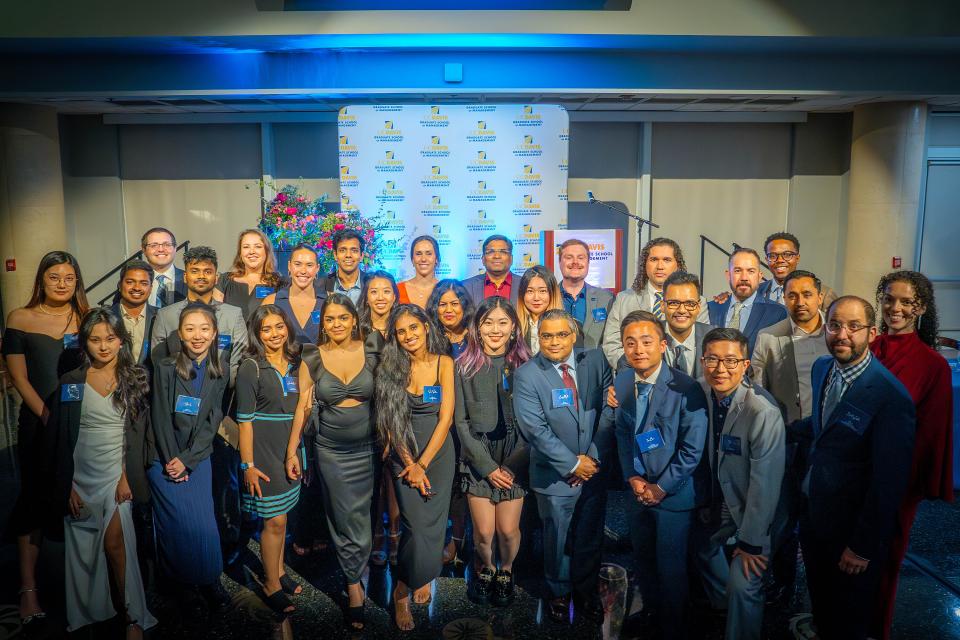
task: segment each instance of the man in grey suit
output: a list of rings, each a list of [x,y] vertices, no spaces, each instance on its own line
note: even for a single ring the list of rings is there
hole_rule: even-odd
[[[673,239],[659,237],[651,240],[643,247],[639,261],[637,276],[631,288],[618,293],[608,313],[608,320],[603,332],[602,348],[611,366],[616,368],[623,353],[623,346],[620,340],[619,328],[623,318],[632,311],[641,310],[653,313],[661,320],[666,319],[663,304],[663,285],[669,275],[676,271],[687,271],[680,246]],[[697,320],[704,322],[708,320],[705,300],[701,302],[701,311]]]
[[[699,277],[679,270],[670,275],[664,283],[664,299],[663,303],[666,320],[666,333],[667,347],[665,358],[669,366],[680,370],[695,379],[702,376],[702,340],[713,327],[697,320],[702,310],[702,292]]]
[[[541,350],[539,354],[519,368],[514,375],[514,413],[520,429],[530,448],[530,488],[534,491],[543,527],[544,572],[549,593],[549,615],[555,622],[568,623],[571,592],[577,597],[577,614],[598,622],[603,618],[597,592],[597,585],[606,497],[606,489],[598,472],[605,456],[612,455],[612,409],[606,405],[606,390],[612,383],[612,373],[600,350],[581,351],[573,349],[578,337],[578,324],[564,309],[547,310],[541,317],[538,329]]]
[[[726,638],[760,640],[764,605],[763,579],[771,551],[771,532],[784,473],[785,429],[781,413],[768,393],[744,379],[750,364],[747,354],[748,340],[740,331],[729,327],[711,330],[704,339],[703,350],[704,377],[701,381],[709,410],[708,455],[703,455],[697,489],[710,500],[700,512],[693,544],[705,590],[714,609],[727,610]],[[727,547],[732,547],[732,560],[727,559]]]
[[[486,271],[461,281],[464,287],[470,295],[475,305],[479,305],[487,297],[499,296],[509,299],[515,308],[517,304],[519,283],[514,285],[511,270],[513,258],[512,254],[513,244],[511,239],[497,233],[486,238],[482,245],[482,262]]]
[[[589,270],[590,253],[588,244],[582,240],[571,238],[560,245],[558,256],[562,280],[560,285],[564,309],[579,322],[582,328],[584,349],[598,348],[602,342],[604,328],[608,312],[613,301],[613,295],[607,290],[587,284],[586,280]]]

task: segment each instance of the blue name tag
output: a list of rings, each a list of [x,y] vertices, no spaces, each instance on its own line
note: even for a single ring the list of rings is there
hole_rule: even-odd
[[[218,343],[218,348],[222,350],[229,349],[232,345],[232,336],[228,334],[219,334]]]
[[[313,324],[320,325],[321,323],[321,313],[319,310],[311,312],[310,316],[310,320]]]
[[[596,308],[592,310],[593,320],[596,322],[604,322],[607,318],[607,312],[605,308]]]
[[[80,402],[83,397],[84,386],[79,384],[62,384],[61,389],[60,398],[61,402]]]
[[[574,407],[574,397],[571,389],[563,388],[552,390],[552,402],[553,408],[568,407]]]
[[[645,453],[662,447],[664,444],[660,430],[656,428],[652,430],[638,434],[636,437],[637,444],[641,453]]]
[[[735,455],[742,455],[741,444],[741,438],[725,434],[722,434],[720,438],[720,448],[725,453]]]
[[[273,288],[267,285],[256,285],[254,293],[256,298],[261,299],[266,298],[274,292]]]
[[[435,404],[439,404],[442,400],[442,387],[438,385],[434,385],[430,386],[424,386],[423,391],[423,398],[424,402]]]
[[[838,423],[852,430],[859,435],[863,435],[870,422],[870,415],[857,408],[847,404],[841,404],[842,413],[834,415],[840,415]]]
[[[509,376],[504,372],[502,375],[502,383],[504,391],[509,391],[510,389]]]
[[[286,376],[282,378],[283,388],[285,392],[290,393],[298,393],[298,382],[296,377],[292,376]]]
[[[71,333],[69,334],[64,334],[63,339],[63,344],[65,349],[79,348],[79,333]]]
[[[174,412],[189,415],[196,415],[199,413],[201,400],[198,398],[180,394],[177,398]]]

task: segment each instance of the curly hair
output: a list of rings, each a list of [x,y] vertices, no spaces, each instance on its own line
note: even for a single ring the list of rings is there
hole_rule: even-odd
[[[876,291],[877,306],[882,309],[882,300],[887,288],[894,282],[903,282],[912,286],[917,303],[925,308],[924,313],[916,318],[916,331],[920,340],[932,348],[937,350],[937,337],[939,329],[939,319],[936,306],[933,286],[929,279],[921,273],[913,271],[903,270],[887,274],[880,279]],[[880,331],[885,333],[888,329],[881,312]]]
[[[651,249],[657,246],[667,246],[672,247],[678,271],[687,271],[681,248],[674,240],[663,237],[659,237],[650,240],[644,246],[638,261],[638,265],[637,274],[632,285],[633,290],[638,293],[642,292],[646,286],[648,279],[646,271],[646,265]]]
[[[108,307],[96,307],[87,312],[80,323],[79,338],[85,363],[90,364],[92,359],[88,350],[88,340],[94,328],[100,324],[106,324],[110,330],[122,343],[116,358],[115,376],[117,385],[117,393],[112,394],[112,403],[115,408],[132,421],[136,421],[149,407],[150,386],[147,371],[143,366],[137,364],[132,354],[132,339],[121,318]]]

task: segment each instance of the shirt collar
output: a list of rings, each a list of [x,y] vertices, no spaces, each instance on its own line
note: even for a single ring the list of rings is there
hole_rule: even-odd
[[[571,294],[563,287],[562,282],[560,285],[561,292],[563,297],[570,299],[574,301],[578,300],[585,297],[587,288],[585,281],[579,293],[575,296]]]
[[[144,318],[146,310],[146,305],[142,308],[139,315],[134,316],[128,312],[126,308],[122,303],[117,303],[120,309],[121,315],[123,319],[128,319],[132,321],[137,322]]]
[[[654,299],[655,295],[660,294],[662,297],[662,291],[658,291],[652,284],[649,279],[646,284],[646,289],[652,301]]]
[[[715,405],[724,410],[728,410],[731,405],[733,400],[736,395],[736,391],[723,398],[718,398],[713,390],[711,390],[711,398]]]
[[[872,354],[868,349],[864,358],[858,364],[842,367],[834,360],[834,373],[840,375],[843,382],[847,387],[853,384],[858,377],[866,370],[873,358]]]
[[[576,372],[576,349],[573,349],[570,354],[566,360],[561,362],[556,362],[550,361],[554,367],[558,372],[562,371],[560,369],[561,365],[565,364],[569,365],[571,371]]]
[[[512,271],[508,271],[507,275],[500,286],[509,285],[507,286],[512,286]],[[486,271],[484,273],[485,277],[484,284],[489,284],[493,286],[497,286],[491,279]]]
[[[638,373],[635,372],[635,383],[643,383],[653,385],[655,385],[658,379],[660,373],[664,364],[664,360],[661,360],[654,372],[646,378],[641,378]]]
[[[791,328],[791,335],[799,337],[817,337],[822,336],[825,324],[825,317],[823,311],[818,311],[821,321],[820,326],[812,332],[806,332],[796,324],[792,318],[788,314],[788,318]]]
[[[756,289],[752,295],[742,302],[743,306],[742,308],[750,308],[754,303],[756,299],[757,295]],[[738,302],[737,298],[731,294],[731,306],[737,302]]]
[[[670,331],[668,326],[667,330],[667,334],[670,338],[669,342],[671,347],[682,346],[688,351],[695,353],[696,351],[696,326],[694,326],[690,333],[684,341],[680,342],[673,335]]]
[[[361,289],[361,277],[359,273],[357,279],[351,287],[347,288],[343,287],[342,283],[339,277],[339,273],[335,271],[334,276],[334,291],[340,291],[344,292],[351,291],[355,289]]]

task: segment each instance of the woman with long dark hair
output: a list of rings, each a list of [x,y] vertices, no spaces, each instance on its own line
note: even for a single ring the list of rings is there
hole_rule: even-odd
[[[520,324],[520,329],[532,355],[536,355],[539,351],[539,341],[537,329],[537,325],[539,318],[546,310],[563,308],[562,295],[557,281],[552,272],[542,265],[537,265],[526,270],[520,280],[518,291],[518,301],[517,314]]]
[[[263,519],[263,529],[260,540],[264,580],[263,586],[267,604],[278,614],[290,613],[295,609],[287,596],[301,593],[303,588],[285,573],[283,555],[288,512],[297,504],[300,493],[300,480],[287,478],[285,463],[287,447],[299,394],[297,375],[300,364],[301,345],[295,340],[295,331],[287,314],[276,305],[263,305],[253,312],[248,323],[249,340],[245,359],[239,365],[235,390],[243,489],[241,493],[241,508],[246,514]]]
[[[272,245],[264,233],[258,229],[251,228],[241,231],[238,237],[236,254],[229,271],[219,275],[214,296],[217,299],[240,308],[244,319],[248,320],[251,314],[267,296],[274,294],[282,285],[282,278],[277,269],[277,263]]]
[[[936,351],[939,321],[932,283],[922,274],[911,271],[898,271],[886,275],[879,282],[876,293],[881,318],[880,333],[871,345],[871,351],[905,386],[916,406],[916,428],[912,472],[905,497],[900,507],[897,526],[888,556],[880,560],[881,576],[877,613],[870,636],[877,638],[889,638],[900,566],[908,546],[910,531],[920,502],[925,499],[940,499],[953,502],[953,467],[952,418],[953,404],[950,368],[945,359]]]
[[[19,612],[23,624],[28,625],[35,620],[45,617],[37,596],[36,567],[40,548],[42,511],[38,470],[41,466],[38,436],[47,420],[47,403],[57,388],[59,376],[76,368],[83,361],[77,332],[80,320],[88,309],[80,268],[75,258],[67,252],[53,251],[45,255],[38,266],[30,299],[24,307],[13,310],[9,315],[2,343],[2,350],[12,382],[22,400],[18,421],[18,438],[17,453],[20,478],[20,492],[7,524],[5,538],[16,538],[21,582]]]
[[[60,378],[59,393],[53,394],[46,447],[48,464],[47,477],[53,484],[50,496],[63,523],[65,546],[66,608],[69,632],[122,614],[127,624],[126,638],[141,638],[144,630],[157,623],[148,610],[137,557],[136,538],[131,502],[145,503],[149,501],[144,462],[145,435],[149,424],[149,384],[147,372],[133,360],[131,339],[121,319],[106,307],[91,310],[82,319],[79,334],[84,363]]]
[[[420,307],[411,304],[397,305],[390,314],[389,336],[378,372],[375,393],[377,431],[389,452],[401,516],[402,532],[399,546],[397,583],[393,592],[395,621],[400,630],[412,630],[414,626],[410,605],[410,589],[419,591],[421,603],[428,601],[430,584],[442,568],[441,554],[444,543],[456,458],[450,431],[454,407],[454,363],[447,353],[447,342]]]
[[[443,331],[451,346],[450,354],[455,360],[466,347],[466,339],[469,323],[474,311],[474,304],[469,294],[459,281],[452,279],[446,279],[438,282],[431,294],[426,306],[427,316],[433,320]]]
[[[531,358],[523,338],[516,313],[509,301],[501,297],[490,297],[480,304],[471,323],[467,349],[457,361],[455,422],[461,445],[461,467],[464,491],[467,495],[473,525],[474,541],[479,568],[471,584],[470,595],[477,602],[504,606],[512,600],[514,583],[512,569],[519,548],[521,536],[519,525],[526,491],[523,486],[529,460],[524,441],[513,417],[512,398],[512,372]],[[495,560],[493,545],[496,539],[499,569]]]
[[[286,471],[291,480],[299,479],[303,471],[302,462],[297,454],[304,425],[315,411],[317,416],[317,430],[313,443],[328,524],[339,563],[345,577],[348,600],[345,622],[355,631],[363,630],[365,594],[361,579],[371,554],[371,512],[377,477],[380,470],[371,407],[374,390],[374,371],[382,341],[375,332],[371,345],[367,344],[356,309],[348,296],[333,292],[326,299],[321,310],[321,324],[319,345],[305,345],[299,370],[300,397],[286,451]]]
[[[212,609],[220,610],[230,602],[219,581],[222,570],[220,538],[214,513],[211,462],[212,444],[223,416],[222,401],[229,379],[229,360],[227,354],[218,350],[218,331],[216,317],[212,308],[202,303],[190,303],[181,312],[177,323],[181,349],[177,355],[160,359],[155,364],[151,410],[155,449],[151,454],[147,475],[153,497],[154,525],[161,573],[178,588],[185,605],[197,601],[188,597],[197,587]]]
[[[412,239],[410,247],[410,258],[414,268],[414,276],[399,284],[399,302],[403,304],[411,303],[421,307],[425,308],[429,298],[438,282],[436,275],[436,270],[440,260],[439,244],[433,236],[427,235],[422,235]]]
[[[372,331],[377,330],[385,338],[387,334],[387,323],[390,311],[398,301],[400,296],[397,284],[392,274],[381,270],[368,272],[361,290],[360,300],[358,306],[360,326],[366,335],[370,335]]]

